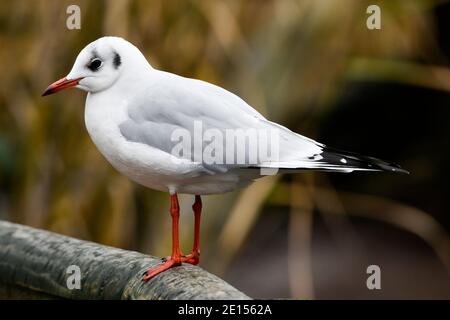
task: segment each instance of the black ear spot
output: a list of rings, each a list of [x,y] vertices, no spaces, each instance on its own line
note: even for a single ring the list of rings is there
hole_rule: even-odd
[[[116,69],[121,65],[121,59],[120,55],[116,52],[114,54],[113,64]]]

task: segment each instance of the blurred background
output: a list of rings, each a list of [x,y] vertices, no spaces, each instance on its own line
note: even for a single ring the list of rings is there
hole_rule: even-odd
[[[426,0],[369,1],[355,0],[204,1],[123,0],[105,1],[18,0],[0,2],[0,218],[104,244],[160,256],[170,254],[171,240],[168,195],[139,186],[114,171],[93,145],[84,127],[84,92],[72,89],[44,99],[41,94],[48,84],[66,75],[80,50],[88,43],[104,35],[122,36],[139,47],[154,67],[217,84],[239,95],[270,119],[333,147],[375,156],[398,163],[411,172],[410,176],[385,173],[359,173],[349,174],[307,173],[262,179],[246,189],[223,195],[204,197],[204,212],[202,224],[202,267],[216,274],[251,296],[259,298],[340,299],[419,298],[450,298],[450,208],[447,166],[450,161],[450,2]],[[193,233],[192,196],[181,196],[182,212],[181,240],[184,251],[191,251]],[[67,7],[75,3],[81,8],[81,30],[66,29]],[[368,30],[366,9],[372,3],[381,7],[381,30]],[[367,290],[367,267],[373,263],[381,268],[381,290]]]

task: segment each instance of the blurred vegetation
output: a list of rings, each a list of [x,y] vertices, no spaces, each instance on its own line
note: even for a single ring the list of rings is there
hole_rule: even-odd
[[[122,36],[139,47],[154,67],[217,84],[239,95],[270,119],[281,123],[302,134],[358,152],[363,152],[398,162],[414,173],[410,177],[362,175],[340,177],[336,183],[346,189],[338,192],[332,174],[310,173],[288,177],[271,177],[260,180],[248,189],[224,195],[205,197],[202,230],[202,265],[221,276],[225,274],[257,222],[269,208],[280,207],[289,214],[289,284],[291,297],[314,298],[314,287],[309,253],[315,215],[322,215],[330,229],[347,236],[354,232],[350,218],[354,215],[382,221],[414,233],[432,247],[443,264],[450,268],[449,240],[446,227],[438,223],[438,212],[427,212],[414,204],[415,193],[409,187],[419,184],[422,179],[433,179],[440,172],[428,172],[431,163],[418,161],[419,154],[403,153],[393,131],[382,139],[374,133],[351,131],[351,124],[378,112],[358,105],[358,115],[347,112],[348,123],[327,136],[322,129],[339,114],[343,95],[354,89],[352,83],[394,83],[444,92],[450,92],[450,70],[446,54],[440,48],[435,13],[438,6],[445,5],[446,1],[368,1],[354,0],[204,1],[123,0],[105,1],[17,0],[0,3],[0,210],[0,218],[14,221],[110,245],[163,256],[170,251],[170,224],[167,195],[138,186],[114,171],[92,144],[84,127],[83,109],[85,93],[73,89],[43,100],[40,95],[47,85],[67,74],[79,51],[88,43],[104,35]],[[190,208],[192,197],[182,196],[182,216],[181,240],[186,252],[191,248],[193,223]],[[382,9],[382,30],[370,31],[366,28],[366,9],[369,4],[379,4]],[[66,7],[71,4],[79,4],[82,13],[81,30],[66,30]],[[408,108],[403,104],[391,104],[393,112],[378,124],[380,131],[389,123],[408,121]],[[351,134],[352,142],[338,141],[340,131]],[[378,137],[376,148],[367,142],[367,135]],[[353,179],[346,187],[341,179]],[[285,272],[275,266],[273,272]]]

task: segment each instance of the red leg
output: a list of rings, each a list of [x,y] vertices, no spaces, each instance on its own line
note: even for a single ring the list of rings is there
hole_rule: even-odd
[[[173,194],[175,195],[171,195],[171,200],[170,213],[172,217],[172,252],[171,256],[166,259],[163,263],[147,270],[143,279],[145,282],[152,278],[158,274],[167,270],[173,267],[181,265],[182,260],[182,256],[181,251],[179,245],[179,205],[178,201],[177,194]]]
[[[202,205],[201,197],[198,195],[195,196],[195,201],[192,207],[192,208],[194,212],[195,219],[194,236],[194,241],[193,250],[192,254],[191,254],[185,257],[187,258],[186,262],[196,265],[199,263],[200,251],[200,221],[201,217]]]
[[[173,267],[178,266],[183,262],[189,263],[195,265],[199,263],[200,249],[199,247],[200,243],[199,233],[200,235],[200,221],[202,206],[200,195],[195,195],[195,201],[192,207],[194,212],[195,219],[194,240],[193,250],[192,254],[185,256],[182,255],[179,245],[179,205],[177,195],[171,195],[171,206],[170,211],[172,218],[172,253],[170,257],[166,258],[164,262],[146,271],[143,281],[147,281],[160,273],[165,271]]]

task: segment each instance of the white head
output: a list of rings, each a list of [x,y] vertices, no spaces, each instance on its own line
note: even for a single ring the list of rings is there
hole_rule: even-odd
[[[71,70],[67,76],[55,82],[48,87],[43,94],[43,96],[55,93],[64,89],[71,87],[76,87],[89,92],[98,92],[103,91],[109,88],[121,78],[133,75],[151,67],[140,51],[131,43],[119,37],[102,37],[87,45],[79,54]]]

